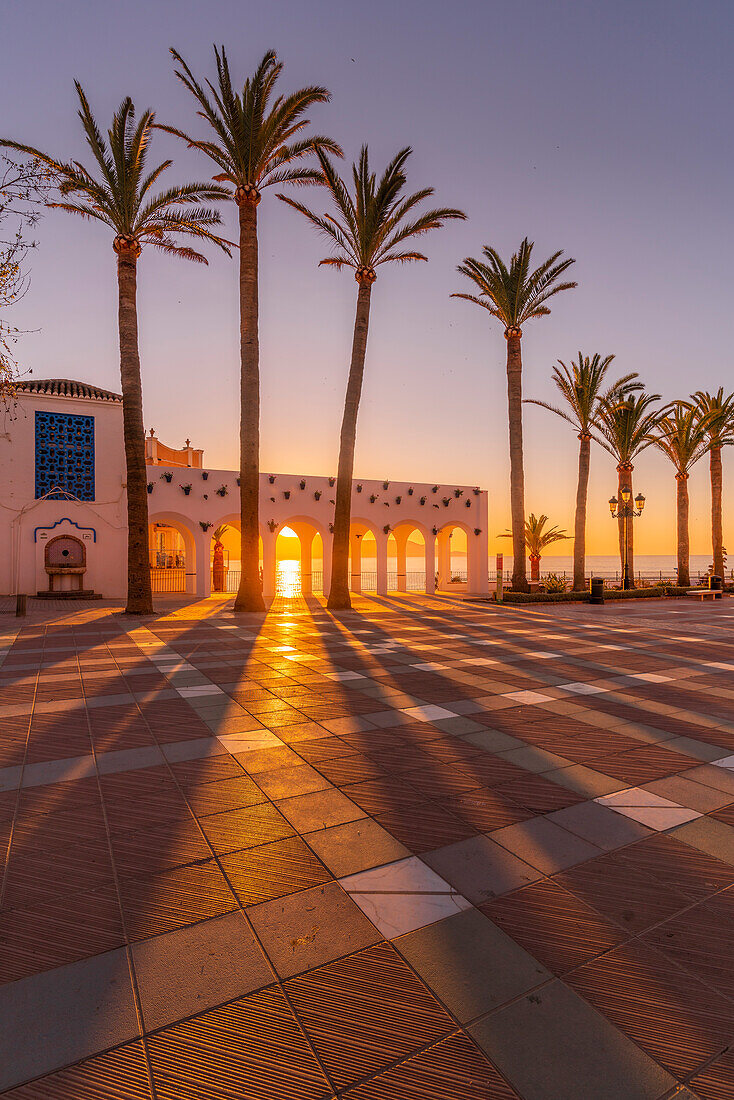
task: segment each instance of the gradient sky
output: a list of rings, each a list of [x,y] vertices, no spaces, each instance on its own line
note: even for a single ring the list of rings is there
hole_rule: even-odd
[[[732,130],[734,9],[730,3],[666,0],[587,2],[390,0],[272,0],[268,3],[107,0],[6,0],[0,22],[4,46],[0,80],[4,134],[65,157],[89,161],[75,112],[74,77],[80,78],[105,129],[123,94],[182,128],[198,129],[189,95],[174,77],[167,47],[175,45],[199,75],[213,75],[212,42],[225,42],[234,74],[246,76],[270,47],[285,61],[284,91],[309,83],[325,83],[334,99],[312,113],[314,127],[340,141],[350,161],[367,140],[377,166],[405,144],[413,145],[409,184],[436,187],[438,203],[463,208],[470,217],[424,239],[430,262],[381,273],[375,288],[355,471],[365,477],[479,484],[490,489],[490,550],[509,521],[504,341],[500,326],[477,308],[448,296],[465,288],[454,267],[489,241],[507,256],[525,234],[535,241],[538,262],[558,247],[575,257],[578,289],[556,298],[552,316],[525,327],[525,395],[551,399],[550,368],[558,357],[569,361],[578,351],[616,353],[619,373],[637,370],[650,388],[670,399],[698,388],[732,387],[731,204],[734,175]],[[335,470],[356,290],[352,274],[316,267],[325,246],[303,219],[267,191],[260,207],[261,277],[262,469],[326,474]],[[237,280],[235,263],[213,252],[208,269],[146,251],[140,264],[139,311],[146,425],[174,447],[188,435],[212,467],[237,464],[238,400]],[[14,312],[15,323],[32,330],[18,350],[35,377],[69,376],[119,390],[115,263],[106,229],[51,210],[38,228],[30,292]],[[561,420],[526,406],[526,507],[572,530],[577,438]],[[639,460],[634,483],[649,500],[636,534],[637,552],[675,554],[674,478],[664,458],[649,450]],[[590,553],[613,553],[617,536],[605,503],[617,485],[613,461],[597,447],[592,456],[588,548]],[[690,478],[692,553],[709,551],[709,494],[705,461]],[[210,163],[166,135],[159,135],[152,158],[176,157],[170,179],[210,178]],[[734,457],[725,457],[725,502],[732,499]],[[734,552],[734,509],[729,508],[723,535]],[[315,188],[306,197],[318,207],[324,198]],[[234,204],[224,214],[233,234]]]

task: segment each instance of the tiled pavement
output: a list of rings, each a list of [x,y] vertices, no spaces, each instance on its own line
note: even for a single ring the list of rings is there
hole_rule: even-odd
[[[0,929],[0,1092],[14,1098],[187,1100],[348,1097],[354,1100],[643,1100],[734,1099],[734,600],[706,607],[676,601],[518,609],[404,598],[361,601],[353,613],[333,617],[317,601],[281,603],[266,616],[233,616],[229,601],[169,606],[153,619],[133,622],[103,606],[52,611],[47,621],[0,618],[0,850],[4,864]]]

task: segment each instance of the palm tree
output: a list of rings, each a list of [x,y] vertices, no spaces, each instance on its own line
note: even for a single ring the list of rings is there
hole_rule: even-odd
[[[128,529],[128,589],[126,613],[147,615],[153,612],[149,563],[147,489],[137,311],[137,263],[143,247],[148,244],[167,253],[203,264],[208,262],[201,253],[178,241],[179,236],[210,240],[230,254],[225,242],[211,230],[222,222],[218,212],[198,204],[218,200],[226,195],[225,189],[213,183],[188,183],[158,191],[152,190],[161,175],[173,163],[168,159],[146,173],[147,156],[155,121],[154,111],[146,110],[136,124],[134,102],[126,96],[114,116],[105,141],[80,84],[75,82],[80,105],[79,116],[96,165],[92,172],[76,161],[62,162],[34,148],[9,140],[0,141],[0,146],[12,148],[38,159],[54,173],[63,201],[47,203],[52,207],[101,222],[114,232],[113,249],[117,257],[120,363],[126,466]]]
[[[638,393],[619,399],[614,393],[607,399],[600,402],[597,426],[598,434],[593,436],[617,461],[619,499],[628,494],[631,500],[634,461],[639,454],[654,442],[654,432],[659,419],[668,409],[652,409],[653,405],[661,399],[659,394]],[[633,524],[622,518],[618,519],[621,566],[627,565],[632,587],[634,587]]]
[[[690,586],[689,553],[689,497],[687,483],[691,467],[709,450],[708,419],[698,406],[678,400],[667,415],[661,417],[657,425],[654,443],[672,462],[676,470],[678,584],[685,587]]]
[[[550,309],[545,303],[556,294],[577,287],[577,282],[558,283],[558,279],[575,261],[570,258],[561,261],[562,251],[556,252],[536,269],[530,272],[530,259],[534,245],[525,238],[507,267],[495,249],[485,245],[483,251],[484,261],[467,257],[457,270],[475,283],[479,294],[458,293],[451,296],[466,299],[482,307],[503,324],[507,347],[507,374],[510,462],[511,513],[513,540],[513,589],[527,591],[524,544],[524,488],[522,410],[522,357],[521,350],[522,326],[529,320],[550,314]]]
[[[547,515],[536,516],[531,512],[524,524],[524,548],[527,548],[531,563],[531,580],[535,582],[540,580],[540,563],[543,551],[548,546],[556,542],[570,538],[567,534],[555,527],[544,530],[548,519]],[[513,538],[513,531],[508,532],[499,536],[501,538]]]
[[[721,451],[723,446],[734,444],[734,394],[725,395],[721,386],[714,395],[704,391],[697,391],[692,397],[699,409],[707,418],[707,431],[709,443],[711,491],[713,559],[713,573],[724,578],[724,566],[722,495],[723,474]]]
[[[609,355],[603,358],[597,353],[590,358],[579,353],[577,361],[572,362],[569,368],[561,359],[553,369],[553,380],[566,405],[565,409],[542,401],[530,399],[526,402],[541,406],[566,420],[577,432],[580,443],[579,454],[574,536],[574,564],[573,591],[582,591],[585,587],[585,536],[592,428],[597,428],[601,402],[612,400],[614,396],[623,397],[632,391],[642,388],[640,383],[635,383],[636,373],[627,374],[603,389],[606,374],[615,355]]]
[[[214,179],[229,184],[228,195],[238,206],[240,263],[239,275],[241,380],[240,459],[241,579],[234,606],[235,611],[263,611],[264,604],[259,573],[259,420],[260,410],[258,304],[259,300],[257,210],[263,188],[284,183],[313,184],[323,182],[320,171],[296,163],[320,148],[341,156],[339,145],[327,138],[318,135],[300,136],[310,121],[302,116],[315,104],[329,101],[331,95],[324,87],[308,86],[289,95],[273,97],[283,66],[272,51],[266,53],[252,77],[245,80],[241,94],[233,88],[226,51],[215,48],[217,83],[206,81],[206,88],[199,83],[182,57],[174,50],[170,50],[177,65],[176,74],[197,102],[197,114],[205,120],[214,133],[210,140],[196,139],[172,126],[161,127],[207,155],[220,170]]]
[[[327,606],[331,609],[348,609],[351,605],[348,582],[348,565],[352,483],[357,421],[364,369],[372,286],[377,277],[375,269],[382,264],[428,260],[421,252],[404,249],[404,243],[441,226],[449,219],[463,219],[467,216],[457,209],[441,208],[418,213],[415,208],[435,193],[432,188],[425,188],[406,197],[403,192],[406,184],[405,165],[412,150],[404,147],[389,163],[379,181],[370,170],[368,148],[365,144],[352,168],[353,196],[323,151],[317,150],[324,181],[331,198],[334,214],[318,215],[301,203],[283,195],[277,196],[309,219],[335,246],[336,254],[320,261],[320,265],[353,268],[358,286],[356,313],[349,373],[341,432],[334,521],[332,570]]]

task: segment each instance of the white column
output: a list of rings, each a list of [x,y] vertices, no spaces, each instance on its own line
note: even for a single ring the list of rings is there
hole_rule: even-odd
[[[376,538],[376,567],[377,571],[376,590],[378,595],[387,595],[387,551],[388,535],[379,532]]]
[[[271,601],[275,598],[277,586],[277,572],[276,551],[277,533],[267,532],[263,536],[263,596],[266,601]]]
[[[312,560],[312,549],[314,538],[314,534],[307,531],[299,532],[300,548],[301,574],[301,591],[303,595],[311,595],[313,591]]]
[[[350,590],[356,593],[361,593],[362,589],[361,576],[361,538],[350,533],[351,574],[350,581]]]
[[[393,533],[396,541],[397,587],[398,592],[407,592],[407,546],[409,533],[404,531]]]
[[[193,594],[200,598],[207,598],[211,593],[211,575],[209,549],[211,539],[208,532],[202,532],[190,540],[194,547],[195,563],[191,563],[189,547],[184,539],[186,570],[186,594]]]
[[[439,587],[443,589],[450,583],[451,577],[451,561],[450,538],[450,531],[444,530],[438,534],[438,563]]]
[[[488,570],[488,537],[486,529],[481,529],[479,535],[475,535],[473,531],[467,535],[467,566],[468,592],[475,595],[484,595],[489,591]]]
[[[327,534],[322,537],[323,557],[322,563],[323,591],[324,596],[328,597],[331,580],[332,552],[333,534]]]
[[[435,581],[435,571],[436,567],[435,556],[435,537],[430,533],[428,533],[425,540],[425,586],[427,595],[434,595],[436,590]]]

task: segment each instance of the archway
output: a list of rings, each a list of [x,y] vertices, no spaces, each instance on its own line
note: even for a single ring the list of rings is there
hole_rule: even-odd
[[[197,559],[195,534],[186,518],[175,513],[161,513],[149,515],[149,560],[151,572],[151,586],[154,594],[169,593],[184,593],[195,595],[197,591]]]
[[[349,582],[351,591],[358,593],[365,591],[379,591],[382,586],[379,582],[384,571],[384,587],[386,591],[387,556],[386,551],[387,536],[380,532],[379,534],[371,524],[361,519],[352,519],[350,526],[349,555]]]
[[[452,586],[467,585],[469,568],[468,563],[469,546],[468,541],[469,533],[463,525],[449,523],[440,529],[437,536],[438,554],[437,568],[438,580],[438,587],[443,590],[450,590]]]
[[[427,536],[423,528],[413,523],[407,522],[396,526],[390,534],[388,541],[388,588],[400,592],[428,592],[429,573],[432,582],[430,591],[433,591],[434,569],[434,555],[431,551],[429,563],[429,545],[432,552],[434,540],[432,536]]]
[[[292,598],[311,594],[315,591],[323,591],[324,575],[330,568],[330,541],[321,526],[308,517],[298,516],[288,519],[272,532],[272,538],[269,542],[268,561],[268,579],[274,595]]]
[[[229,514],[222,517],[209,528],[209,562],[211,577],[211,592],[218,593],[237,594],[241,577],[241,544],[240,539],[241,523],[239,514]],[[259,568],[262,575],[263,555],[263,538],[259,536]],[[217,543],[221,543],[221,548],[217,551]]]

